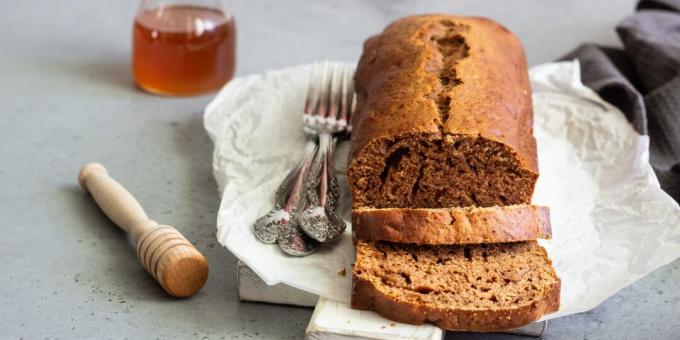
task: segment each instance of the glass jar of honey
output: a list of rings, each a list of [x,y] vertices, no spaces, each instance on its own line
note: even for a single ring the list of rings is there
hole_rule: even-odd
[[[135,80],[139,87],[149,92],[162,95],[193,95],[215,91],[220,88],[233,77],[235,66],[236,31],[233,17],[223,0],[186,0],[182,1],[160,0],[142,0],[134,22],[132,62]]]

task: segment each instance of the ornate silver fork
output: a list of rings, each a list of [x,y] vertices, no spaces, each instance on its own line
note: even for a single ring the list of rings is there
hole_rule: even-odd
[[[296,256],[306,256],[318,248],[318,241],[329,241],[340,235],[345,228],[345,224],[334,211],[338,195],[338,187],[333,168],[333,150],[335,143],[333,136],[348,131],[352,104],[354,100],[351,80],[352,70],[332,65],[326,62],[321,66],[315,64],[312,69],[303,116],[304,130],[308,137],[303,157],[299,164],[288,174],[277,190],[275,197],[275,205],[270,212],[256,220],[253,226],[255,236],[261,241],[267,243],[277,243],[284,252]],[[304,222],[298,219],[298,209],[305,206],[307,214],[302,214]],[[302,233],[300,229],[304,223],[307,233]],[[317,153],[316,141],[318,135],[320,146]],[[322,223],[321,227],[315,228],[316,223]]]
[[[319,150],[315,159],[315,165],[312,169],[306,190],[308,199],[306,208],[299,216],[300,228],[310,237],[320,242],[330,242],[339,237],[345,229],[346,225],[335,211],[339,191],[333,165],[333,153],[336,142],[336,137],[348,133],[354,100],[354,93],[351,79],[353,72],[351,68],[324,65],[320,84],[314,84],[316,88],[310,86],[310,90],[318,93],[315,101],[311,101],[309,94],[303,118],[306,128],[313,129],[319,135]]]

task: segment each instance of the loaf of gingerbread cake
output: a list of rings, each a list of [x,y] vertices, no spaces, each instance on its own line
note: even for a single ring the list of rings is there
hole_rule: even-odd
[[[353,129],[348,172],[354,207],[391,208],[435,208],[457,206],[492,206],[530,203],[538,173],[535,140],[532,133],[533,118],[531,96],[524,52],[517,38],[501,25],[484,18],[430,15],[407,17],[392,23],[381,33],[367,40],[355,74],[355,89],[357,93],[357,109],[352,118]]]
[[[534,240],[552,237],[548,208],[529,205],[538,175],[530,88],[523,49],[515,36],[502,26],[488,19],[439,15],[408,17],[395,21],[381,33],[367,40],[355,74],[357,109],[352,119],[353,129],[349,158],[348,177],[352,196],[353,226],[357,255],[353,270],[352,308],[373,310],[390,319],[413,324],[429,322],[450,330],[499,331],[522,326],[560,308],[560,281],[545,250]]]

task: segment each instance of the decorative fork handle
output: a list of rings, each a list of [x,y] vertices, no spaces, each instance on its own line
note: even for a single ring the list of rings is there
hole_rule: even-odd
[[[338,194],[332,160],[334,143],[331,134],[323,132],[319,136],[319,150],[314,160],[314,164],[306,185],[307,199],[304,211],[300,212],[297,216],[300,229],[311,238],[321,243],[330,242],[340,237],[346,228],[346,224],[335,211],[335,204]]]
[[[293,175],[292,182],[290,186],[290,190],[285,193],[285,200],[282,208],[288,213],[293,214],[300,208],[303,202],[303,191],[306,178],[312,164],[317,148],[315,141],[311,139],[308,139],[305,146],[303,156]]]
[[[317,206],[327,208],[334,212],[339,194],[339,188],[335,174],[333,156],[334,158],[335,138],[328,133],[323,132],[319,134],[319,148],[315,157],[310,174],[310,178],[305,186],[309,206]]]
[[[334,165],[334,155],[337,142],[337,137],[332,137],[330,141],[328,150],[326,154],[327,166],[326,166],[328,170],[327,174],[328,182],[326,205],[331,211],[335,211],[340,193],[340,189],[338,183]]]

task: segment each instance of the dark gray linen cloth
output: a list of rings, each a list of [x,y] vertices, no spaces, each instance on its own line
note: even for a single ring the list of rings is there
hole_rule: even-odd
[[[578,59],[581,65],[581,74],[583,83],[594,90],[605,100],[619,108],[639,133],[649,135],[650,139],[650,161],[659,179],[661,186],[671,197],[680,202],[680,0],[642,0],[638,4],[636,13],[623,20],[617,27],[617,32],[623,44],[623,49],[586,44],[580,46],[560,60],[569,60]]]

